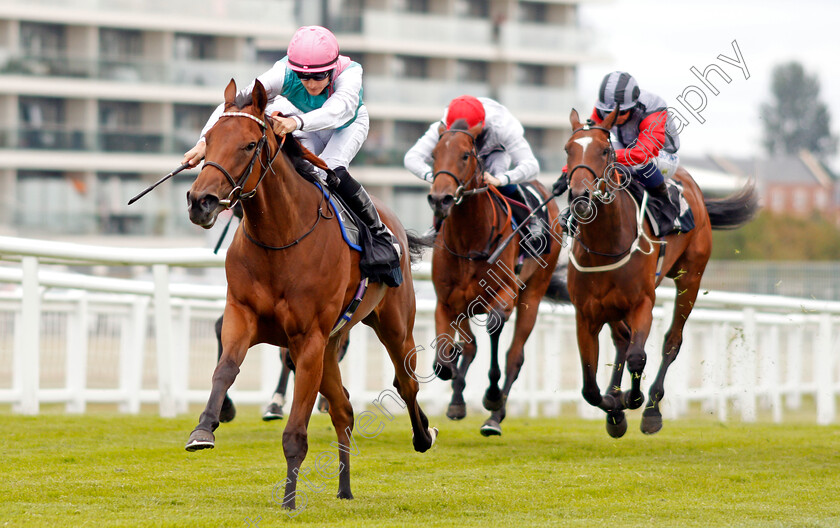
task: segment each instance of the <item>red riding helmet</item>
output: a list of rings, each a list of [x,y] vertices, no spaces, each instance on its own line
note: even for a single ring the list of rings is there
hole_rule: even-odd
[[[483,124],[485,117],[485,111],[481,102],[475,97],[467,95],[463,95],[452,100],[448,107],[445,121],[447,129],[451,128],[452,124],[459,119],[465,119],[470,129],[479,123]]]

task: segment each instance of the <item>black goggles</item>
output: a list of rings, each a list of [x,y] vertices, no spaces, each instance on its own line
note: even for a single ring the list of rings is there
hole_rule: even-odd
[[[301,80],[311,80],[320,81],[325,79],[329,76],[330,72],[328,69],[328,71],[318,72],[302,72],[296,71],[297,77]]]

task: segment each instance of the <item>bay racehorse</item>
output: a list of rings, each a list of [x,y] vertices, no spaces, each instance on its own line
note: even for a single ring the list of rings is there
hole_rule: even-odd
[[[500,423],[505,417],[506,400],[524,362],[524,346],[535,324],[540,302],[548,290],[559,255],[562,235],[558,225],[558,207],[553,200],[548,203],[548,220],[545,231],[557,230],[544,236],[551,248],[546,254],[538,255],[539,251],[525,260],[518,277],[514,272],[522,238],[518,236],[503,251],[493,265],[488,264],[488,258],[502,240],[512,233],[510,206],[495,187],[486,185],[483,180],[484,168],[477,152],[476,139],[482,131],[482,123],[469,129],[462,119],[447,129],[441,124],[439,141],[433,151],[433,183],[427,198],[441,227],[436,237],[432,260],[432,278],[437,300],[435,315],[436,334],[434,371],[439,378],[452,381],[453,395],[446,415],[453,420],[465,418],[466,410],[463,394],[466,374],[476,354],[476,341],[470,323],[470,316],[486,314],[485,325],[490,337],[490,357],[489,386],[483,398],[483,406],[492,413],[479,430],[485,436],[502,434]],[[504,386],[500,389],[499,338],[505,323],[515,308],[516,312],[514,336],[506,357]],[[544,200],[550,195],[539,182],[534,183]],[[455,341],[456,331],[461,341]]]
[[[652,233],[651,226],[639,214],[640,207],[627,189],[622,170],[617,168],[609,131],[619,114],[618,107],[599,126],[581,125],[577,111],[572,110],[570,118],[573,132],[565,147],[568,158],[569,199],[574,217],[579,219],[570,252],[568,288],[576,313],[576,332],[583,373],[583,397],[591,405],[599,407],[607,413],[607,432],[614,437],[621,437],[628,429],[623,409],[637,409],[645,402],[640,385],[646,361],[645,344],[650,332],[656,287],[666,275],[674,280],[677,292],[672,323],[665,336],[660,368],[649,390],[649,400],[642,417],[641,430],[647,434],[657,433],[662,427],[661,407],[667,370],[677,356],[683,339],[683,329],[694,305],[704,270],[711,254],[713,229],[734,229],[753,219],[758,207],[754,186],[750,183],[733,195],[722,199],[706,199],[688,172],[680,166],[673,178],[684,188],[684,197],[694,216],[695,227],[686,233],[676,232],[665,236],[661,274],[657,273],[661,242]],[[596,380],[599,357],[598,335],[604,324],[609,326],[616,349],[609,389],[602,396]],[[631,376],[631,389],[627,392],[621,391],[621,379],[625,365]]]
[[[214,447],[221,405],[250,347],[262,342],[287,348],[296,369],[293,401],[283,436],[283,448],[288,468],[282,506],[294,509],[298,472],[308,450],[307,428],[318,391],[328,399],[330,415],[339,441],[338,468],[338,498],[351,498],[349,456],[354,424],[353,410],[339,372],[338,353],[341,340],[358,320],[372,327],[388,352],[396,370],[394,384],[407,407],[413,431],[413,448],[421,453],[431,448],[438,430],[431,428],[417,401],[418,383],[411,371],[415,368],[413,331],[415,302],[409,255],[418,248],[416,240],[410,242],[394,213],[378,204],[381,217],[395,235],[402,248],[401,265],[404,281],[397,289],[371,282],[350,321],[336,333],[331,332],[360,288],[359,254],[343,241],[340,226],[325,199],[326,193],[295,168],[304,160],[326,170],[325,163],[304,149],[293,136],[276,137],[265,113],[267,98],[263,85],[257,80],[250,99],[236,103],[236,85],[232,79],[225,91],[224,112],[206,136],[205,164],[187,194],[191,222],[209,229],[220,212],[241,199],[244,218],[226,255],[227,297],[222,330],[222,356],[214,372],[208,403],[186,445],[188,451]]]

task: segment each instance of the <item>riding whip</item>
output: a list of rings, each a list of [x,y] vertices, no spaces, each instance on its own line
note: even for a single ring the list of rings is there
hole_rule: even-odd
[[[189,162],[185,162],[185,163],[177,168],[149,187],[144,190],[140,193],[128,201],[128,205],[132,204],[152,190],[165,181],[170,178],[174,176],[185,169],[189,168],[190,166]]]
[[[566,185],[556,190],[553,189],[549,197],[535,208],[531,212],[509,236],[504,240],[500,244],[494,252],[490,256],[487,261],[489,265],[494,264],[501,254],[509,244],[513,238],[527,223],[534,215],[552,200],[565,192],[568,187],[568,182],[566,179]]]

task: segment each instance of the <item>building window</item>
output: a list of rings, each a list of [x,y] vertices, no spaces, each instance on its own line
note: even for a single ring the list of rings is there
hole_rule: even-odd
[[[31,97],[20,97],[18,105],[21,128],[20,144],[21,148],[70,149],[67,138],[63,137],[65,118],[65,101],[60,99]]]
[[[520,64],[516,66],[515,75],[516,83],[520,85],[541,86],[546,85],[546,67],[542,65]]]
[[[770,194],[770,207],[771,211],[776,212],[784,212],[786,208],[785,205],[785,199],[786,193],[783,189],[777,188],[773,188]]]
[[[529,2],[524,1],[519,3],[519,10],[518,8],[520,22],[530,22],[543,23],[547,21],[548,13],[548,7],[545,3]]]
[[[827,192],[821,189],[814,192],[814,198],[815,208],[820,211],[825,211],[828,207],[829,197]]]
[[[173,108],[174,125],[173,130],[175,144],[174,148],[179,152],[189,150],[194,146],[199,137],[202,130],[206,124],[209,117],[216,108],[210,105],[194,105],[176,104]]]
[[[459,60],[456,65],[456,78],[460,81],[473,82],[477,82],[481,83],[488,82],[489,78],[489,68],[486,62],[479,61]]]
[[[402,0],[403,10],[410,12],[425,13],[429,13],[430,9],[429,0]]]
[[[93,220],[87,201],[84,184],[61,172],[51,171],[19,171],[18,176],[14,218],[16,225],[26,232],[48,232],[52,234],[85,234],[93,229]]]
[[[487,0],[460,0],[456,6],[456,12],[460,15],[471,18],[489,18],[490,14],[490,2]]]
[[[141,104],[136,102],[100,101],[99,106],[99,145],[102,150],[112,152],[161,152],[162,144],[162,137],[158,134],[146,134],[141,131],[142,115]]]
[[[143,56],[143,46],[142,35],[140,31],[132,30],[125,30],[105,28],[101,28],[99,34],[99,53],[102,58],[117,60],[128,60]]]
[[[144,223],[143,210],[130,208],[126,205],[129,199],[144,189],[144,183],[138,174],[98,173],[96,191],[96,214],[99,226],[99,232],[106,234],[115,234],[119,235],[144,233]]]
[[[23,22],[20,25],[20,41],[22,50],[25,55],[36,57],[41,57],[56,58],[63,57],[67,48],[66,27],[60,25]]]
[[[428,77],[428,59],[421,57],[397,56],[395,63],[395,77],[416,78],[422,78],[424,79]]]
[[[394,131],[393,135],[394,141],[394,148],[399,151],[405,152],[413,146],[421,136],[425,134],[429,127],[429,123],[422,122],[398,121],[394,123]]]
[[[800,213],[807,212],[808,202],[808,194],[806,189],[800,188],[795,188],[793,195],[793,210]]]
[[[215,48],[215,41],[212,36],[196,35],[176,34],[174,38],[174,43],[173,47],[175,60],[182,60],[189,59],[198,60],[209,60],[216,57]]]

